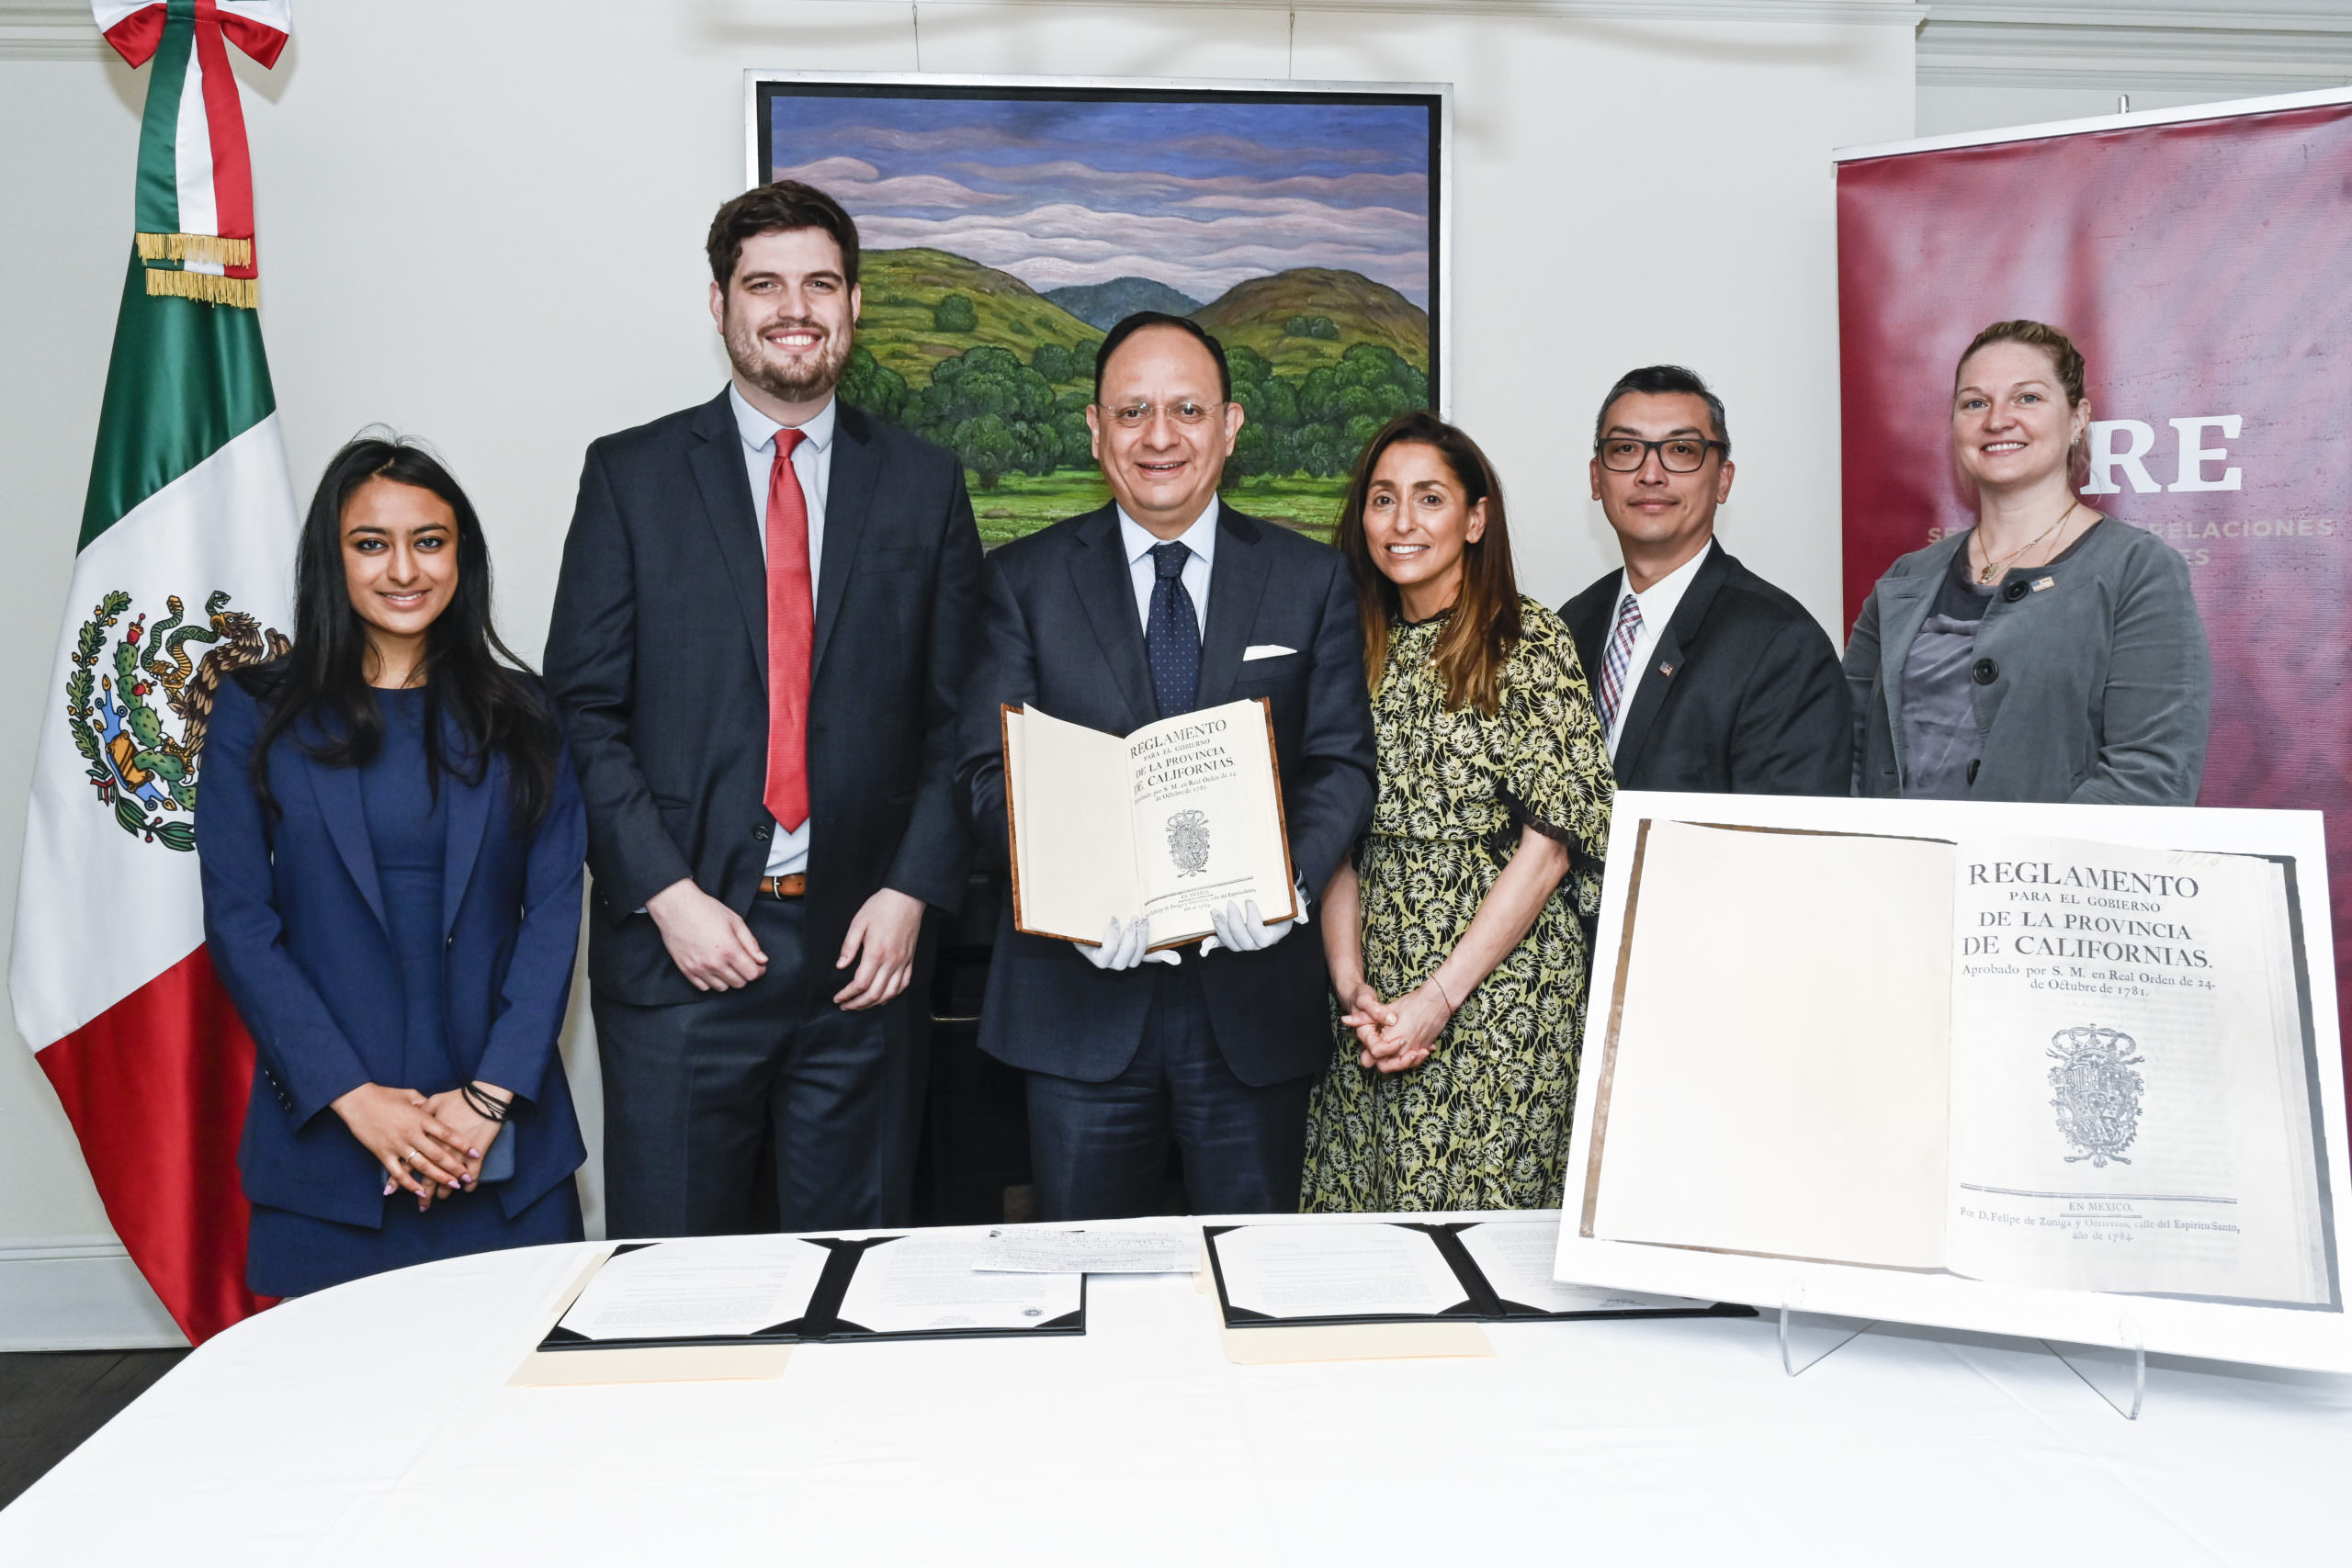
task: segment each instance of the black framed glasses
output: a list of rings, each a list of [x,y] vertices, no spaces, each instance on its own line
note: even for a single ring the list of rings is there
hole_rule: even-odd
[[[1645,440],[1630,436],[1610,435],[1597,443],[1596,453],[1604,468],[1613,472],[1629,473],[1639,471],[1651,453],[1657,454],[1661,466],[1671,473],[1691,473],[1702,467],[1710,447],[1728,451],[1727,443],[1692,436],[1674,436],[1659,440]]]

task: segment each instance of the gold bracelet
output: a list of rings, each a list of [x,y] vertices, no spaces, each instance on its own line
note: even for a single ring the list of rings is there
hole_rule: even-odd
[[[1458,1010],[1459,1004],[1454,1002],[1438,978],[1434,970],[1426,983],[1438,990],[1442,999],[1446,1003],[1450,1015]]]

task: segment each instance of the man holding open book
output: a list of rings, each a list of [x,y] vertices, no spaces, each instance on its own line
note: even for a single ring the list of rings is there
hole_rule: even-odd
[[[1221,506],[1216,491],[1242,421],[1220,344],[1192,321],[1146,312],[1118,322],[1098,354],[1090,428],[1114,503],[1003,547],[987,560],[981,656],[967,686],[960,781],[978,840],[1019,884],[1005,896],[981,1028],[981,1049],[1027,1073],[1033,1162],[1043,1219],[1133,1216],[1157,1209],[1171,1136],[1194,1212],[1256,1213],[1295,1208],[1309,1090],[1327,1056],[1327,975],[1320,942],[1288,938],[1368,820],[1374,794],[1374,754],[1354,592],[1340,555],[1288,529]],[[1097,795],[1070,788],[1069,771],[1107,747],[1110,784]],[[1223,858],[1264,836],[1272,853]],[[1071,766],[1034,766],[1049,746]],[[1007,745],[1027,753],[1008,779]]]

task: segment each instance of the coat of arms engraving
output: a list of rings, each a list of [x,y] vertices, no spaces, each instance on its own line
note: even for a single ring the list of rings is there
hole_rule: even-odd
[[[1188,808],[1172,814],[1167,821],[1167,835],[1170,857],[1182,877],[1204,874],[1210,854],[1210,836],[1208,818],[1203,810]]]
[[[2053,1063],[2048,1074],[2058,1131],[2077,1152],[2065,1156],[2067,1164],[2088,1160],[2096,1168],[2132,1162],[2122,1153],[2135,1141],[2144,1079],[2135,1068],[2144,1062],[2132,1037],[2112,1028],[2086,1025],[2057,1031],[2047,1054]]]
[[[133,600],[119,589],[106,593],[78,634],[66,682],[66,716],[92,786],[124,830],[180,852],[193,850],[196,790],[202,745],[219,684],[233,670],[276,659],[288,650],[288,638],[243,612],[230,609],[231,594],[215,591],[206,601],[204,620],[187,625],[184,602],[175,594],[165,597],[166,617],[150,626],[143,611],[116,633]],[[211,646],[199,664],[186,649],[190,642]],[[111,674],[97,670],[102,660],[111,666]]]

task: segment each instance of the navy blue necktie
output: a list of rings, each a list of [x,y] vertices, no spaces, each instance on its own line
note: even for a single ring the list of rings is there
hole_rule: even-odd
[[[1152,547],[1156,576],[1147,620],[1146,637],[1154,693],[1162,718],[1192,711],[1196,704],[1200,659],[1200,636],[1195,606],[1180,576],[1192,552],[1182,543],[1170,542]]]

